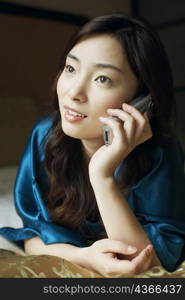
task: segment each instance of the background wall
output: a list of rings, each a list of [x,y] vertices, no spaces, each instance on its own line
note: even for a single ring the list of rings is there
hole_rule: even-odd
[[[8,3],[14,3],[26,5],[39,8],[43,8],[56,11],[60,11],[68,13],[71,13],[79,15],[84,15],[90,17],[92,17],[106,13],[107,13],[118,10],[123,10],[126,12],[130,13],[132,12],[131,1],[129,0],[115,0],[117,1],[109,0],[99,0],[101,1],[95,0],[91,1],[85,0],[76,0],[78,1],[72,0],[9,0],[4,0],[1,2]]]
[[[134,0],[133,3],[133,15],[145,17],[149,21],[152,23],[157,30],[162,41],[170,61],[171,66],[174,80],[174,87],[176,102],[177,116],[178,134],[182,142],[183,146],[185,150],[185,60],[184,56],[185,50],[185,0],[162,0],[164,1],[158,0],[153,1],[143,0]]]

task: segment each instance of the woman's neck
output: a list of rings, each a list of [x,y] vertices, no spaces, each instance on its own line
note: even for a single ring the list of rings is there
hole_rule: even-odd
[[[95,141],[89,140],[81,140],[84,150],[85,157],[86,157],[88,162],[89,162],[94,153],[104,144],[102,138],[100,139]]]

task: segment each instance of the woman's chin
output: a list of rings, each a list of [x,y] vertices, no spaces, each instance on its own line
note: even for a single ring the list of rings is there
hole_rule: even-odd
[[[77,139],[81,139],[83,138],[82,133],[77,130],[68,128],[66,126],[62,126],[62,129],[65,134],[70,137]]]
[[[68,136],[73,138],[83,140],[91,140],[102,139],[102,135],[101,131],[97,137],[97,130],[94,132],[92,132],[92,127],[88,128],[90,126],[88,126],[85,128],[80,128],[77,126],[69,126],[72,124],[67,124],[64,120],[61,124],[63,132]]]
[[[69,128],[67,128],[64,126],[63,125],[62,129],[65,134],[70,137],[77,139],[90,141],[90,140],[92,141],[98,139],[98,140],[103,138],[101,137],[103,136],[97,137],[92,135],[92,137],[89,133],[87,136],[88,130],[85,132],[83,132],[83,133],[76,130],[69,130]]]

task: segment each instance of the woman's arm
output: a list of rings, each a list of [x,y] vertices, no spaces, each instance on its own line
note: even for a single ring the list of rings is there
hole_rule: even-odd
[[[102,219],[109,239],[117,240],[122,241],[127,244],[137,247],[138,251],[134,254],[133,258],[149,244],[151,243],[146,234],[144,230],[131,209],[126,199],[121,192],[114,178],[103,178],[96,176],[91,182]],[[161,265],[161,264],[154,250],[154,255],[153,259],[151,263],[151,267],[157,265]]]
[[[115,119],[109,118],[100,118],[103,124],[109,126],[112,131],[113,137],[112,143],[108,147],[105,145],[101,146],[92,156],[89,163],[89,176],[92,187],[94,191],[97,203],[107,234],[110,239],[118,240],[133,245],[141,252],[150,242],[144,230],[134,214],[127,201],[114,178],[115,170],[126,157],[131,153],[133,149],[147,140],[153,135],[147,113],[143,115],[134,107],[123,103],[123,110],[119,109],[108,109],[107,111],[109,115],[117,117],[120,121],[118,123]],[[152,266],[160,263],[155,253],[154,263],[152,261]]]
[[[85,248],[86,247],[82,248],[69,244],[65,243],[58,243],[46,245],[44,243],[39,237],[35,237],[30,239],[25,240],[24,245],[26,254],[29,255],[41,255],[43,254],[57,256],[61,258],[65,259],[71,262],[79,265],[83,267],[84,265],[84,257],[83,253]]]
[[[67,260],[80,266],[99,273],[106,277],[119,277],[125,274],[133,274],[142,272],[147,269],[151,262],[153,250],[150,246],[145,249],[137,256],[132,261],[128,260],[117,260],[116,253],[124,255],[131,256],[137,249],[130,248],[124,243],[120,241],[116,241],[108,239],[104,239],[94,242],[91,246],[87,247],[80,248],[72,245],[63,243],[55,244],[45,245],[39,237],[36,237],[25,241],[25,248],[26,254],[31,255],[40,255],[44,254],[57,256]]]

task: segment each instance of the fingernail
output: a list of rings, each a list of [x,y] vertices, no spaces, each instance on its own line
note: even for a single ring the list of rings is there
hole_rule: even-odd
[[[152,251],[152,245],[149,245],[147,249],[146,248],[146,253],[149,257]]]
[[[129,105],[127,103],[123,103],[125,104],[122,104],[123,110],[125,107],[125,109],[129,108]]]
[[[136,247],[132,246],[128,246],[128,250],[129,252],[136,251],[138,249]]]

